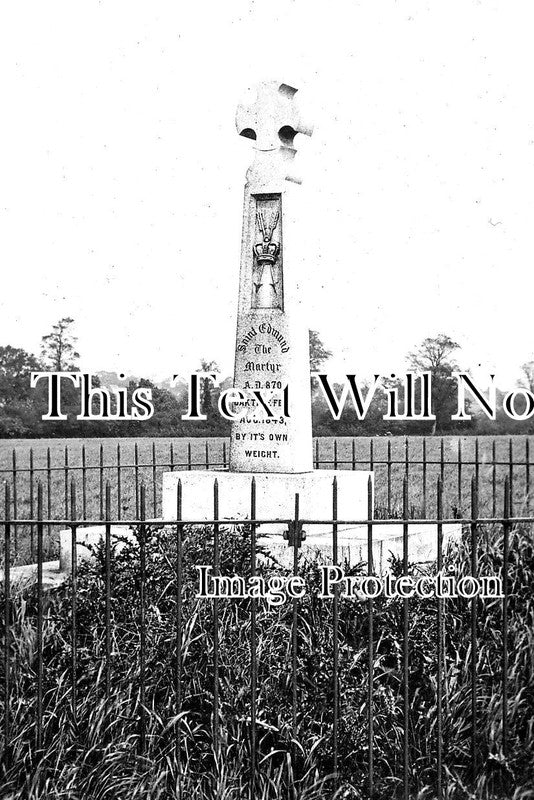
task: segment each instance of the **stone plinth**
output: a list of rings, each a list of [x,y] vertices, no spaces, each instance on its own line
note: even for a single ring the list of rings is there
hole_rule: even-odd
[[[374,524],[372,528],[374,572],[381,575],[390,570],[390,557],[403,558],[403,523],[399,523],[387,525]],[[437,525],[412,523],[408,527],[408,559],[410,564],[427,564],[437,560]],[[368,556],[367,536],[368,537],[367,525],[362,525],[338,533],[338,547],[337,560],[339,564],[347,563],[352,566],[361,563],[367,564]],[[333,563],[332,533],[316,533],[310,525],[301,552],[305,558],[313,558],[320,556],[323,563]],[[272,555],[281,563],[288,568],[292,566],[292,552],[286,545],[274,537],[266,536],[262,541]],[[450,542],[461,537],[463,526],[459,523],[443,525],[443,552],[446,552]]]
[[[265,473],[210,471],[168,472],[163,474],[162,512],[164,520],[177,519],[177,489],[178,479],[182,481],[182,519],[193,521],[212,520],[214,516],[214,480],[218,480],[219,510],[219,519],[240,519],[245,520],[250,518],[252,477],[256,482],[256,519],[293,519],[295,510],[295,493],[299,494],[299,515],[301,519],[327,519],[332,517],[333,478],[337,476],[338,492],[338,519],[359,520],[368,518],[368,480],[372,473],[361,471],[314,470],[310,472],[285,474]],[[287,529],[287,522],[261,526],[260,533],[280,534]],[[331,526],[313,525],[315,534],[331,530]]]

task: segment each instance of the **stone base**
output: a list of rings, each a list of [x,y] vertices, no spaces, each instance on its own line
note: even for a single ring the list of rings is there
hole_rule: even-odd
[[[182,486],[182,520],[187,521],[206,521],[214,519],[214,480],[218,481],[219,519],[250,520],[252,478],[256,483],[256,519],[275,520],[295,519],[295,495],[299,493],[299,518],[312,520],[331,519],[333,514],[333,480],[337,477],[337,518],[348,520],[366,520],[368,516],[368,480],[373,481],[373,473],[364,471],[317,470],[301,473],[265,473],[209,471],[168,472],[163,474],[162,511],[164,520],[172,520],[177,518],[177,486],[180,479]],[[282,534],[288,527],[287,522],[260,525],[259,534]],[[306,530],[315,536],[331,532],[331,525],[309,525]],[[354,526],[340,526],[339,530],[347,530]],[[375,488],[371,482],[371,492]]]
[[[10,586],[15,587],[19,590],[23,590],[37,582],[38,564],[10,567]],[[46,591],[59,588],[66,580],[67,574],[61,570],[59,560],[47,561],[42,563],[42,582],[43,590]],[[3,569],[0,572],[0,583],[4,582],[5,576]]]
[[[394,524],[382,525],[376,524],[372,525],[373,555],[373,567],[376,574],[383,574],[391,568],[390,558],[403,559],[403,523]],[[408,525],[408,559],[410,564],[427,564],[437,560],[437,525],[414,523]],[[338,532],[338,543],[337,559],[338,563],[353,566],[363,562],[366,566],[368,561],[367,525],[353,527],[350,531]],[[333,563],[332,532],[316,535],[310,528],[302,545],[301,552],[304,558],[311,560],[319,558],[325,563]],[[261,544],[265,546],[273,558],[284,566],[290,568],[293,562],[293,551],[276,536],[265,536],[260,539]],[[443,524],[443,550],[445,554],[451,541],[460,538],[462,533],[462,524]]]
[[[77,563],[92,559],[93,549],[105,540],[105,525],[78,527],[76,534]],[[72,529],[60,530],[60,555],[59,564],[61,571],[70,572],[72,568]],[[110,530],[111,550],[116,552],[123,548],[126,542],[135,541],[135,534],[127,525],[113,525]]]

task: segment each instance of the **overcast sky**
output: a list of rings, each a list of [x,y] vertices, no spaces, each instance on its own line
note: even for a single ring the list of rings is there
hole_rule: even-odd
[[[297,224],[302,243],[303,301],[309,321],[334,353],[333,367],[365,375],[404,369],[404,355],[425,337],[444,331],[462,344],[462,363],[497,373],[500,386],[514,386],[522,362],[534,357],[533,200],[534,190],[533,3],[460,0],[335,2],[244,0],[197,2],[39,2],[2,3],[0,14],[0,86],[2,114],[0,133],[0,342],[38,352],[40,339],[62,315],[75,317],[82,369],[122,371],[160,378],[196,369],[201,357],[218,360],[226,374],[233,364],[244,174],[252,156],[250,142],[236,135],[235,108],[247,87],[261,79],[279,79],[300,88],[299,97],[316,124],[312,139],[298,144],[301,175]]]

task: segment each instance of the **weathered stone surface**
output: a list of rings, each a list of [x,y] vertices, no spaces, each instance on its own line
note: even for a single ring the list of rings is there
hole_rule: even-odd
[[[301,121],[294,101],[295,89],[284,84],[271,82],[259,85],[254,105],[238,108],[236,122],[238,133],[253,140],[255,157],[248,172],[245,186],[234,378],[234,388],[244,393],[242,405],[234,407],[242,412],[232,426],[229,466],[232,472],[299,473],[313,470],[308,330],[301,318],[296,270],[301,243],[295,241],[289,221],[296,188],[287,170],[296,151],[292,143],[297,132],[311,134],[311,129]],[[261,404],[251,393],[259,389],[266,400],[273,393],[267,403],[273,415],[270,419]]]
[[[93,550],[105,537],[105,525],[97,525],[77,528],[77,563],[84,561],[91,560],[93,556]],[[69,573],[72,568],[72,529],[60,530],[60,569]],[[128,541],[135,541],[135,533],[127,525],[113,525],[111,529],[111,546],[116,553],[121,550]]]
[[[38,576],[38,568],[37,564],[10,567],[10,587],[20,590],[37,582]],[[67,575],[61,570],[59,560],[42,562],[42,583],[44,591],[58,588],[65,582]],[[3,569],[0,572],[0,584],[4,581],[5,577]]]
[[[403,558],[403,523],[386,525],[372,525],[373,553],[373,566],[375,573],[381,575],[390,570],[390,557]],[[410,523],[408,529],[408,556],[410,564],[427,564],[437,561],[437,526],[432,524],[424,524]],[[338,531],[338,554],[337,561],[340,565],[346,562],[351,566],[361,563],[367,564],[368,554],[368,525],[354,526],[350,531]],[[311,559],[320,556],[322,563],[333,563],[332,531],[318,533],[309,527],[306,539],[303,543],[301,551],[304,558]],[[279,562],[288,567],[292,566],[292,552],[272,536],[266,536],[261,542],[267,545],[270,554]],[[461,537],[462,527],[461,523],[443,524],[443,551],[446,552],[450,542]]]
[[[361,471],[316,470],[310,473],[292,474],[260,473],[256,474],[213,471],[167,472],[163,476],[162,513],[165,520],[177,519],[177,489],[178,479],[182,481],[182,519],[193,521],[209,520],[214,518],[214,480],[218,481],[219,519],[250,519],[252,477],[256,483],[256,519],[293,519],[295,511],[295,494],[299,492],[299,518],[304,519],[330,519],[333,512],[333,478],[337,477],[338,491],[338,519],[355,520],[367,519],[368,480],[372,473]],[[261,533],[273,533],[280,534],[287,529],[287,522],[260,526]],[[312,526],[315,533],[331,530],[331,526]]]

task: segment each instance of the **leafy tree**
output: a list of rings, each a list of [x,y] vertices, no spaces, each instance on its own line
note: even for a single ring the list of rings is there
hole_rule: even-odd
[[[526,362],[521,366],[522,376],[519,382],[522,387],[534,392],[534,360]]]
[[[206,415],[210,414],[212,407],[212,396],[213,384],[209,378],[201,379],[201,390],[200,394],[201,406],[201,412]],[[208,361],[205,359],[201,359],[200,367],[200,371],[218,373],[220,372],[220,368],[215,361]]]
[[[460,349],[460,345],[444,333],[436,336],[425,338],[415,351],[408,354],[407,359],[410,368],[417,372],[430,371],[432,375],[432,408],[436,418],[432,427],[432,435],[451,426],[451,415],[455,413],[457,393],[456,381],[452,377],[452,373],[459,368],[452,355]]]
[[[71,371],[77,369],[75,362],[81,357],[75,348],[77,338],[71,333],[71,328],[74,323],[74,319],[70,317],[64,317],[57,322],[52,328],[50,333],[42,337],[41,352],[43,358],[48,365],[55,371]]]
[[[332,356],[332,352],[326,348],[317,331],[313,330],[309,330],[309,342],[310,364],[310,369],[312,372],[319,371],[324,363],[326,361]]]
[[[41,365],[35,356],[22,349],[8,346],[0,346],[0,408],[4,408],[14,401],[26,401],[30,396],[30,372],[39,370]]]

